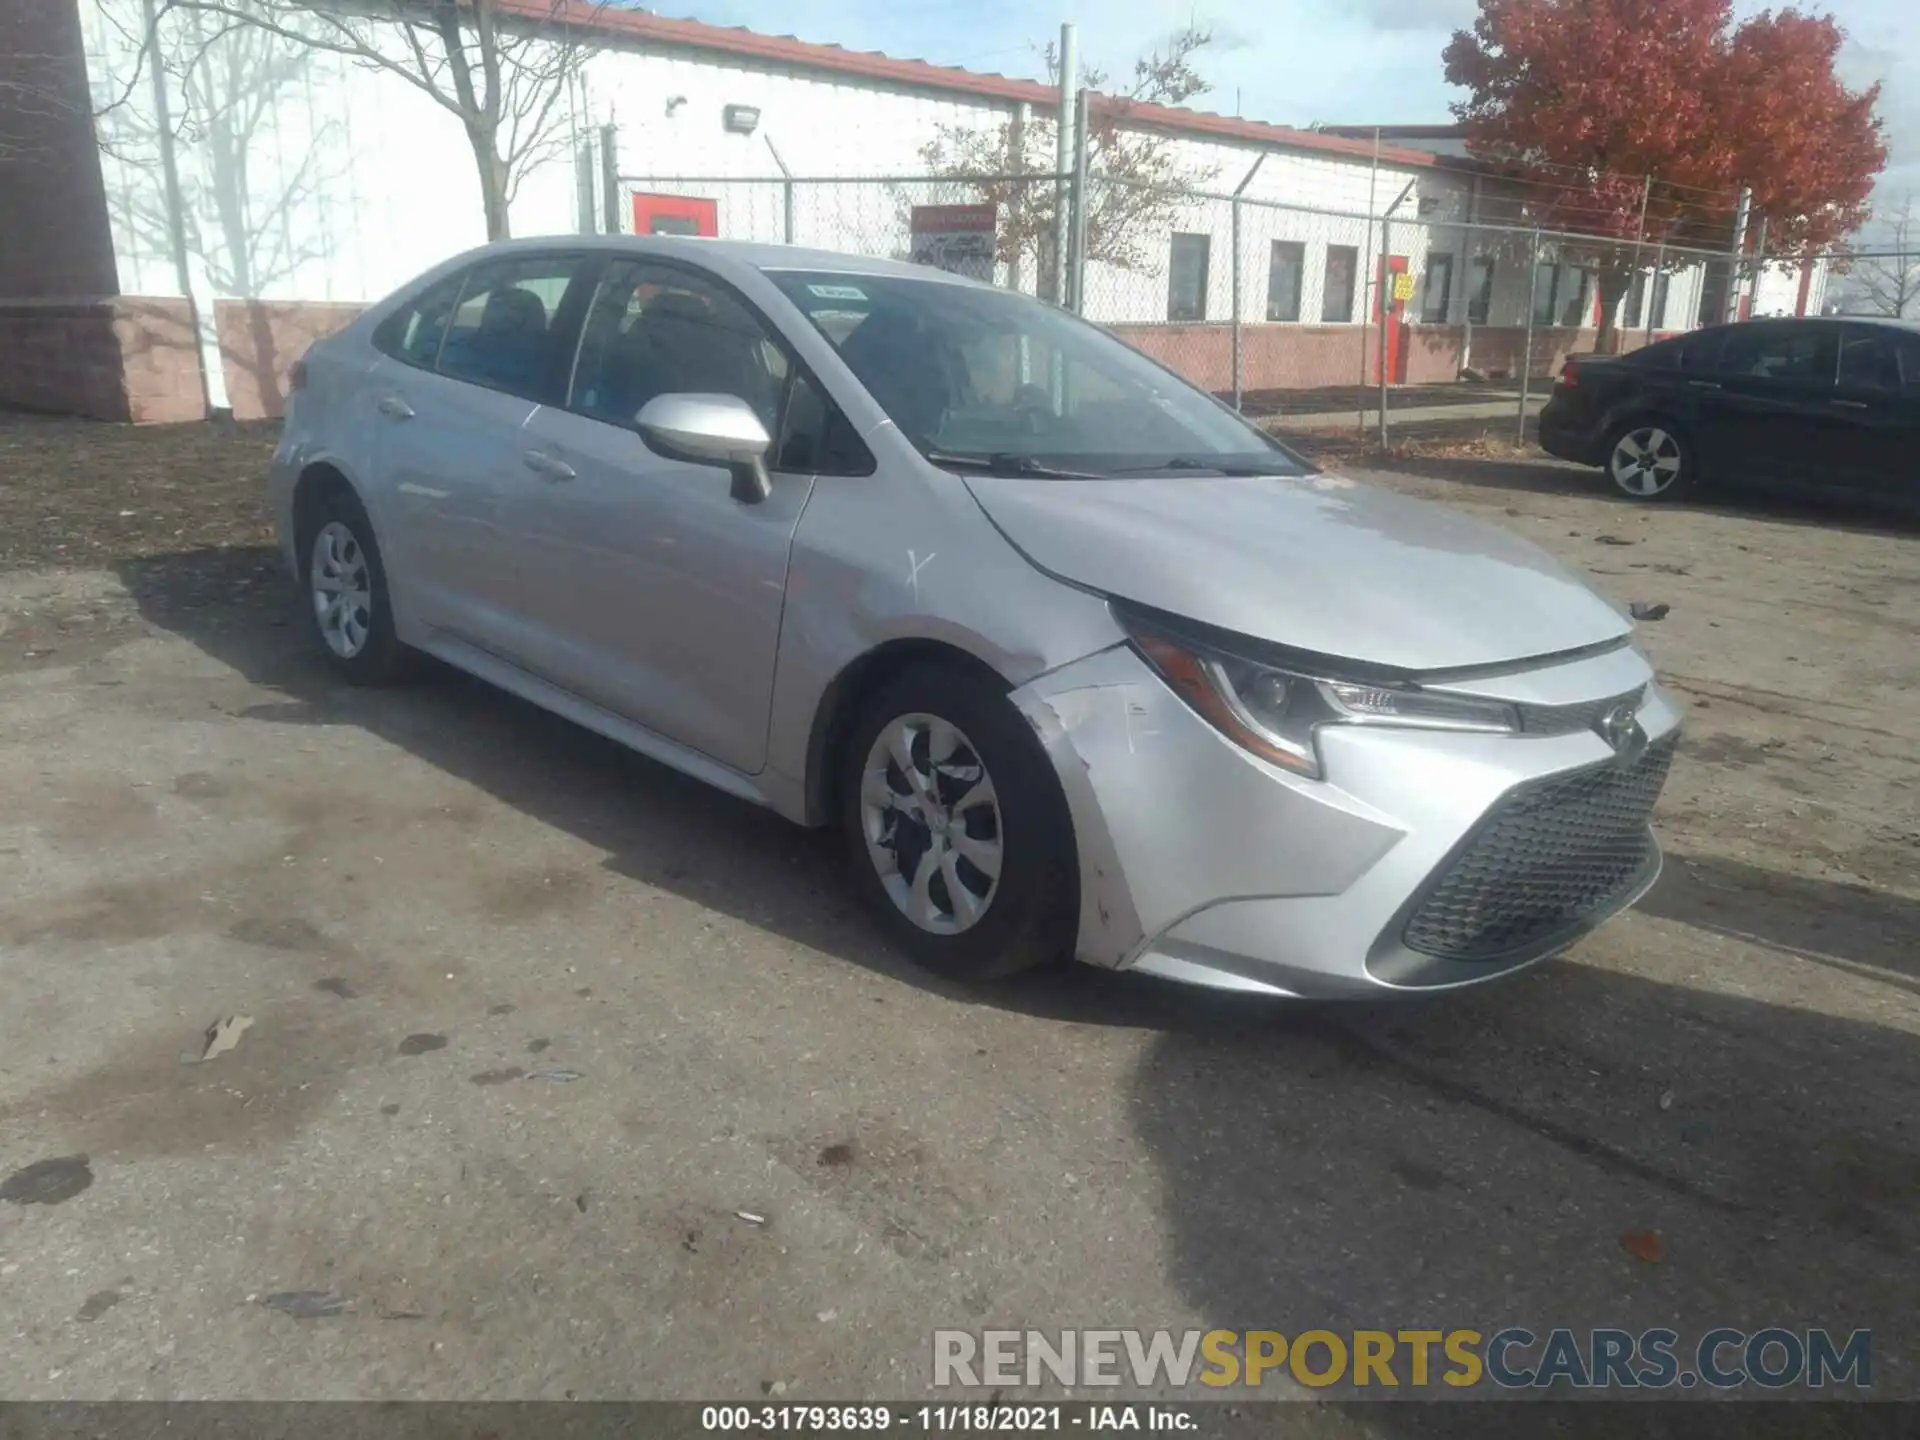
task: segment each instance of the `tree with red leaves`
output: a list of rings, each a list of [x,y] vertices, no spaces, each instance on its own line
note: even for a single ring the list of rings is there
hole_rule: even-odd
[[[1807,254],[1838,241],[1864,223],[1871,187],[1887,156],[1875,110],[1879,86],[1850,92],[1834,72],[1843,33],[1831,19],[1790,10],[1763,13],[1734,26],[1730,0],[1482,0],[1473,30],[1456,32],[1443,53],[1446,78],[1470,93],[1452,107],[1476,156],[1510,166],[1531,188],[1535,223],[1607,238],[1594,246],[1602,303],[1601,350],[1613,349],[1615,316],[1635,270],[1640,244],[1731,244],[1734,195],[1749,187],[1754,224],[1765,223],[1769,249]]]

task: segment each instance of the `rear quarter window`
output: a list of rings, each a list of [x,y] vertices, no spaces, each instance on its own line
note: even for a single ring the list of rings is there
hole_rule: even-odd
[[[1633,368],[1647,370],[1680,370],[1688,368],[1685,363],[1687,346],[1693,337],[1683,337],[1656,342],[1634,351],[1624,362]]]
[[[467,272],[461,272],[435,284],[395,311],[379,324],[372,337],[375,347],[388,355],[424,369],[434,369],[449,320],[460,297]]]
[[[1692,373],[1709,372],[1717,368],[1724,332],[1716,329],[1697,332],[1672,342],[1676,352],[1676,361],[1670,368]]]

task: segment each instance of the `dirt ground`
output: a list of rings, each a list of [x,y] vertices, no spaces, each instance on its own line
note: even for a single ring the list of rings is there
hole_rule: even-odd
[[[1657,890],[1566,957],[1504,983],[1428,1003],[1326,1009],[1250,1004],[1078,968],[969,994],[936,984],[891,957],[849,905],[831,845],[447,672],[379,694],[334,685],[305,644],[258,505],[268,429],[155,431],[21,420],[0,426],[0,1199],[0,1374],[0,1396],[25,1397],[903,1397],[925,1393],[936,1326],[1336,1328],[1871,1327],[1876,1394],[1920,1397],[1920,947],[1920,534],[1814,510],[1616,504],[1587,473],[1539,461],[1413,456],[1366,478],[1467,510],[1540,541],[1620,598],[1670,605],[1644,641],[1689,711],[1687,738],[1657,819],[1670,859]],[[1290,1407],[1289,1435],[1489,1434],[1486,1406]],[[191,1065],[210,1022],[250,1016],[230,1051]],[[1858,1418],[1804,1412],[1791,1432],[1861,1433]]]

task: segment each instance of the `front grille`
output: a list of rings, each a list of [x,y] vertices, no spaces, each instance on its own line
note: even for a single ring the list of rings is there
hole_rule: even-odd
[[[1602,717],[1624,702],[1637,709],[1645,696],[1645,685],[1630,691],[1604,699],[1555,706],[1526,703],[1516,705],[1522,733],[1539,736],[1566,735],[1594,729]]]
[[[1448,960],[1483,961],[1498,959],[1572,930],[1631,886],[1650,861],[1653,843],[1647,823],[1673,760],[1675,740],[1669,736],[1629,767],[1606,764],[1518,788],[1498,803],[1432,883],[1405,926],[1404,943],[1413,951]]]

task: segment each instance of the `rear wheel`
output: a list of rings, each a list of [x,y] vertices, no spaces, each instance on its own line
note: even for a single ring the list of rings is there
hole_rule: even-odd
[[[1666,421],[1637,419],[1616,428],[1607,447],[1605,465],[1609,478],[1622,493],[1635,500],[1647,501],[1669,498],[1693,483],[1694,461],[1691,446],[1679,430]]]
[[[1012,704],[988,683],[955,669],[920,667],[904,672],[869,699],[851,728],[843,759],[839,812],[857,889],[896,944],[923,965],[952,979],[985,981],[1063,957],[1071,946],[1078,899],[1070,823],[1050,764]]]
[[[303,562],[302,589],[313,632],[332,667],[352,684],[381,684],[405,678],[412,668],[413,653],[399,642],[395,633],[387,580],[378,546],[363,508],[351,491],[335,487],[318,498],[304,516],[298,535]]]

